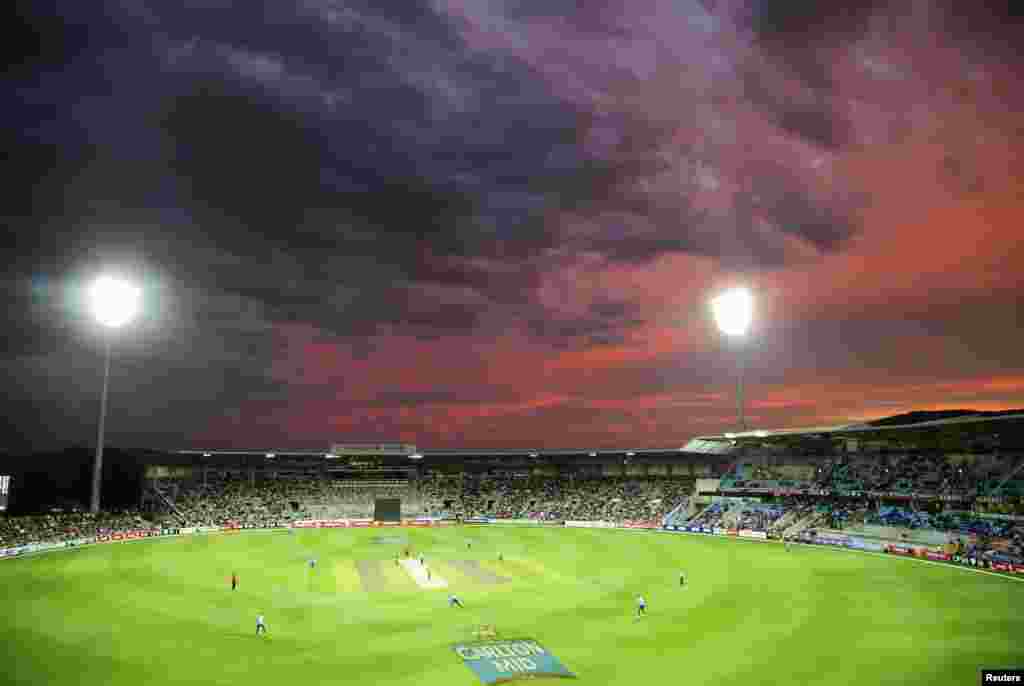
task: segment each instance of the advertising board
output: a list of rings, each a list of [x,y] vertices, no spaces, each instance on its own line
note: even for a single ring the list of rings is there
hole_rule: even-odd
[[[762,531],[758,531],[746,529],[739,530],[739,537],[754,539],[767,540],[767,532]]]
[[[510,639],[506,640],[491,640],[454,644],[453,650],[484,684],[492,684],[519,678],[554,677],[572,678],[576,677],[556,657],[532,639]]]
[[[526,525],[543,525],[551,522],[539,519],[506,519],[496,518],[489,521],[493,524]]]

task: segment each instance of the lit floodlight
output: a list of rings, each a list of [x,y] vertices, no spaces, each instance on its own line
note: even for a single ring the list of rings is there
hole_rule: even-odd
[[[102,324],[111,328],[117,328],[131,321],[137,314],[140,306],[141,292],[137,286],[125,280],[111,276],[100,276],[92,285],[89,290],[89,299],[91,308],[96,319]]]
[[[266,453],[265,457],[268,459],[273,459],[276,457],[275,453],[269,452],[271,453]]]
[[[595,452],[590,452],[589,455],[589,457],[596,457],[597,455],[597,453]]]
[[[724,293],[712,300],[711,306],[716,323],[720,331],[729,336],[743,336],[751,324],[753,313],[753,296],[747,288],[735,288]]]
[[[207,452],[204,452],[202,456],[205,458],[207,458],[211,457],[211,453]]]
[[[626,455],[627,457],[631,457],[635,456],[635,452],[629,451],[631,452],[627,452]]]
[[[409,459],[415,460],[419,460],[423,459],[423,455],[418,453],[413,454],[409,455]]]

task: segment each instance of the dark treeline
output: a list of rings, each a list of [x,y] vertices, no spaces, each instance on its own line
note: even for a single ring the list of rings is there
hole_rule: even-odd
[[[0,458],[0,473],[12,476],[8,515],[31,514],[47,511],[55,507],[66,509],[77,507],[84,510],[89,506],[94,455],[94,447],[75,447],[60,451],[22,455],[10,455]],[[144,464],[154,456],[150,451],[127,450],[109,448],[104,451],[104,459],[101,503],[104,509],[128,509],[138,506],[142,484]]]

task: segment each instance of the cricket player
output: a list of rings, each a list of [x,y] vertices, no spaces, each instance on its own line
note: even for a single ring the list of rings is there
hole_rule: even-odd
[[[458,598],[453,594],[449,594],[448,599],[449,607],[456,607],[464,608],[464,606]]]
[[[258,635],[262,633],[266,635],[266,630],[267,631],[263,614],[258,614],[256,621],[256,634]]]
[[[236,590],[238,583],[238,578],[237,574],[233,571],[231,578],[231,586],[232,590]]]
[[[646,614],[646,602],[643,596],[637,596],[637,618]]]
[[[420,555],[419,560],[420,565],[423,566],[425,565],[425,560],[423,555]]]
[[[679,583],[680,587],[685,587],[686,585],[686,576],[685,572],[681,572],[679,576]]]
[[[313,558],[309,560],[309,568],[311,569],[315,568],[316,564],[316,560],[317,559]]]

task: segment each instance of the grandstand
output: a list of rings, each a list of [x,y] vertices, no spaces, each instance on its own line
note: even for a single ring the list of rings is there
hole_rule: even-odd
[[[846,532],[877,541],[914,542],[927,545],[963,543],[977,550],[1024,556],[1021,526],[1024,519],[1024,413],[995,416],[912,416],[913,422],[892,418],[873,423],[805,430],[761,431],[700,437],[675,450],[639,449],[616,451],[418,451],[415,446],[399,444],[335,444],[323,451],[259,450],[184,450],[174,453],[146,453],[139,467],[144,476],[137,508],[108,521],[86,521],[78,514],[49,513],[43,522],[6,524],[0,535],[7,544],[34,535],[49,539],[109,531],[111,522],[135,529],[162,526],[285,526],[302,520],[373,519],[378,500],[399,499],[401,518],[469,519],[480,518],[624,522],[647,527],[694,527],[726,531],[753,530],[772,536],[795,536],[810,532]]]

